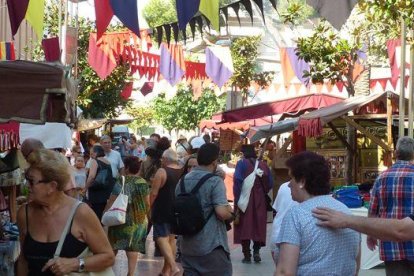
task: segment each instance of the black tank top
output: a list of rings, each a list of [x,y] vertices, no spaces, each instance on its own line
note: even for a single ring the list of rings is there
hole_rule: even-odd
[[[175,189],[178,182],[182,174],[182,169],[176,169],[167,167],[165,168],[167,176],[166,182],[163,187],[159,191],[157,197],[153,203],[152,212],[152,223],[171,223],[173,220],[173,204],[175,196]]]
[[[28,276],[53,276],[54,274],[49,270],[42,272],[41,270],[48,260],[54,258],[54,254],[58,245],[58,241],[54,242],[39,242],[33,239],[30,234],[29,230],[28,209],[28,205],[26,205],[26,225],[27,231],[25,239],[23,243],[23,253],[27,262],[29,271]],[[60,256],[68,258],[74,258],[78,256],[86,249],[87,245],[86,243],[80,241],[73,236],[70,230],[67,235],[63,244],[62,249]],[[73,219],[72,221],[70,227],[71,230]]]

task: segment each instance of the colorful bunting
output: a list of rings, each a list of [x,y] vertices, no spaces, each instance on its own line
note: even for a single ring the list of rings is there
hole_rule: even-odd
[[[124,25],[138,36],[140,36],[140,33],[138,19],[138,13],[137,0],[121,0],[123,1],[115,0],[110,0],[110,2],[113,12]]]
[[[253,13],[252,6],[250,0],[241,0],[240,3],[241,4],[244,6],[249,15],[250,15],[252,24],[253,24]]]
[[[207,47],[205,52],[206,56],[206,73],[209,78],[220,87],[221,87],[227,82],[234,72],[230,49],[227,47],[215,46]]]
[[[12,42],[0,42],[0,60],[15,60],[15,54],[14,43]]]
[[[323,17],[332,24],[332,26],[338,30],[340,30],[342,26],[347,20],[350,15],[353,8],[359,0],[306,0],[307,4],[311,6]]]
[[[395,88],[400,77],[400,72],[401,60],[400,62],[401,56],[401,41],[402,40],[398,39],[387,40],[387,48],[388,54],[391,70],[391,76],[392,74],[391,80],[392,86]],[[409,64],[405,62],[405,67],[409,69]]]
[[[89,43],[88,58],[88,62],[102,80],[109,76],[115,68],[117,64],[115,57],[110,54],[110,48],[106,45],[102,45],[102,47],[98,46],[97,41],[97,35],[93,33],[90,34]]]
[[[200,5],[200,0],[176,0],[176,5],[178,21],[178,25],[180,30],[185,30],[186,26],[194,16],[195,16],[199,9]]]
[[[220,31],[219,20],[219,0],[200,0],[199,10],[202,14],[208,18],[212,25],[215,30],[219,32]]]
[[[304,70],[309,71],[310,67],[308,63],[302,59],[299,59],[297,55],[296,54],[296,48],[290,47],[285,49],[287,50],[286,51],[290,61],[290,65],[292,66],[293,72],[294,70],[296,76],[303,84],[307,85],[309,82],[309,77],[305,78],[303,76]]]
[[[43,39],[42,42],[42,46],[45,56],[46,61],[51,62],[57,61],[60,60],[60,53],[59,38],[57,37],[52,37],[54,38]]]
[[[181,46],[176,44],[172,44],[168,46],[167,44],[163,43],[161,46],[160,65],[159,70],[163,77],[173,86],[177,84],[185,74],[185,66],[184,55],[183,50]]]
[[[7,0],[7,4],[9,16],[11,27],[12,32],[12,36],[14,36],[17,32],[21,23],[25,17],[27,9],[29,4],[29,0]]]
[[[263,0],[253,0],[259,8],[261,12],[263,20],[264,24],[265,23],[265,19],[263,7]]]
[[[43,38],[44,15],[45,4],[45,0],[30,0],[29,3],[26,14],[25,18],[32,26],[36,34],[39,41]]]
[[[127,100],[131,97],[133,89],[133,82],[129,82],[127,83],[126,83],[124,88],[121,92],[121,97]]]
[[[98,40],[99,40],[106,30],[114,14],[110,4],[109,0],[96,0],[94,1],[95,5],[96,26],[97,28],[97,36]]]

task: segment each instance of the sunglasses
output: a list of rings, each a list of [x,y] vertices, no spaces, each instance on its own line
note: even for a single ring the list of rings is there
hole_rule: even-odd
[[[34,180],[29,177],[30,176],[25,175],[25,179],[30,186],[36,185],[42,183],[47,183],[50,181],[42,179],[37,181],[38,182],[34,182]]]

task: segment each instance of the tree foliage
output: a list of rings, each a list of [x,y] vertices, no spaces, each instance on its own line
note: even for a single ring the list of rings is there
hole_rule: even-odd
[[[143,15],[145,19],[150,27],[154,27],[162,25],[168,23],[176,22],[177,18],[175,4],[175,0],[150,0],[143,10]]]
[[[204,89],[201,98],[194,100],[191,86],[179,86],[176,96],[169,100],[166,99],[165,94],[160,95],[153,101],[153,107],[155,114],[155,120],[158,122],[169,131],[176,130],[192,130],[197,128],[201,120],[209,118],[215,113],[222,110],[225,102],[223,97],[217,97],[212,89]]]
[[[306,5],[305,0],[291,0],[287,1],[280,1],[279,4],[280,16],[281,18],[283,23],[288,24],[297,25],[301,24],[307,19],[315,14],[315,12],[313,8],[308,5]]]
[[[143,129],[150,126],[153,123],[154,119],[154,110],[149,106],[131,106],[126,109],[126,113],[133,118],[135,118],[133,122],[129,124],[129,127],[133,129],[135,133],[136,132],[142,132]]]
[[[258,47],[261,40],[261,36],[254,36],[250,37],[244,37],[238,38],[233,41],[230,49],[233,61],[234,73],[231,79],[231,84],[239,88],[244,95],[246,95],[251,82],[254,78],[255,73],[256,61],[258,54]]]
[[[117,117],[126,106],[130,105],[130,101],[122,98],[120,93],[129,77],[129,66],[125,64],[118,66],[105,80],[101,80],[89,65],[87,60],[88,56],[89,37],[90,33],[96,31],[94,23],[87,19],[79,17],[78,42],[78,60],[77,75],[79,79],[79,95],[77,101],[78,105],[82,108],[84,116],[90,118],[101,118],[105,117],[110,118]],[[47,7],[45,10],[45,30],[51,36],[58,36],[59,30],[58,19],[59,15],[57,3],[55,1],[47,2]],[[34,53],[35,60],[44,60],[44,54],[39,43]],[[121,30],[122,26],[109,26],[109,31]]]

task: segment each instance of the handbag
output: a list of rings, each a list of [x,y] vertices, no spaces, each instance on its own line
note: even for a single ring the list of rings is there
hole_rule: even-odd
[[[248,205],[252,187],[253,187],[256,177],[257,174],[260,178],[263,175],[263,171],[259,168],[258,167],[259,162],[257,159],[253,170],[243,181],[242,185],[242,189],[240,197],[237,203],[237,205],[243,213],[246,211]]]
[[[56,257],[60,257],[60,255],[64,241],[67,235],[70,230],[71,222],[72,224],[73,217],[78,207],[81,203],[80,201],[77,201],[72,209],[67,221],[64,229],[62,233],[55,252],[54,255]],[[69,272],[71,273],[64,275],[67,276],[115,276],[115,275],[111,267],[109,267],[104,270],[100,272]],[[89,250],[89,246],[77,257],[80,258],[86,258],[87,256],[91,256],[94,254]]]
[[[121,225],[125,223],[126,221],[126,214],[128,203],[128,195],[124,194],[125,178],[126,177],[122,176],[122,188],[120,193],[112,205],[103,215],[101,221],[103,225],[108,226],[112,226]]]

